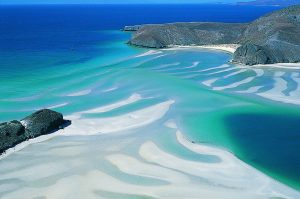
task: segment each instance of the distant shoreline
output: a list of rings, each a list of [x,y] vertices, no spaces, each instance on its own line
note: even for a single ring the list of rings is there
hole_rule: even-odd
[[[231,54],[235,54],[234,53],[240,45],[238,44],[220,44],[218,45],[193,45],[189,46],[179,45],[171,45],[166,49],[162,49],[164,50],[168,50],[176,48],[194,48],[207,49],[223,51],[227,52]]]

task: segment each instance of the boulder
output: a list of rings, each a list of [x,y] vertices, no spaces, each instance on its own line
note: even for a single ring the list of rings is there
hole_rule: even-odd
[[[1,123],[0,126],[0,154],[4,152],[6,150],[18,144],[27,139],[25,133],[25,127],[18,121],[11,121],[9,122]]]
[[[64,120],[62,114],[48,109],[44,109],[36,112],[20,121],[16,121],[16,120],[8,122],[2,123],[0,125],[0,155],[8,149],[13,147],[20,143],[33,138],[52,133],[71,124],[71,121]]]
[[[33,138],[42,135],[48,134],[53,132],[54,131],[59,129],[61,125],[63,125],[65,122],[62,114],[48,109],[44,109],[38,111],[27,117],[21,120],[21,122],[25,128],[25,132],[26,134],[29,138]]]

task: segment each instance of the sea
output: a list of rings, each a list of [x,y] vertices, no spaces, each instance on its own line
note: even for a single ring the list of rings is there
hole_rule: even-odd
[[[127,42],[133,33],[120,31],[126,25],[205,21],[239,23],[246,23],[282,7],[270,6],[243,6],[217,4],[197,5],[0,5],[0,122],[23,118],[37,110],[47,108],[63,113],[66,119],[72,120],[72,125],[53,134],[30,140],[8,151],[0,157],[0,198],[6,199],[25,198],[45,199],[88,198],[145,198],[149,199],[160,198],[169,199],[216,198],[300,198],[300,67],[284,64],[250,67],[229,63],[233,56],[228,52],[209,49],[177,47],[166,49],[146,49],[129,46]]]

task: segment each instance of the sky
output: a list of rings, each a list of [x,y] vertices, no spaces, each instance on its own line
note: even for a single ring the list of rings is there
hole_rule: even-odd
[[[0,0],[0,4],[92,4],[96,3],[103,4],[121,4],[119,3],[126,4],[133,4],[140,3],[149,4],[154,3],[152,4],[164,3],[168,4],[169,3],[186,3],[184,4],[191,3],[217,3],[215,2],[224,3],[233,3],[239,1],[239,2],[244,1],[248,1],[246,0]]]

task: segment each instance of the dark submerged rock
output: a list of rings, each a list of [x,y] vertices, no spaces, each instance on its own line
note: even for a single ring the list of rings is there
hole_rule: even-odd
[[[20,121],[14,121],[2,123],[0,125],[0,154],[4,152],[4,151],[17,145],[24,141],[44,135],[52,133],[67,126],[71,124],[72,121],[64,120],[62,114],[48,109],[44,109],[36,112]]]

